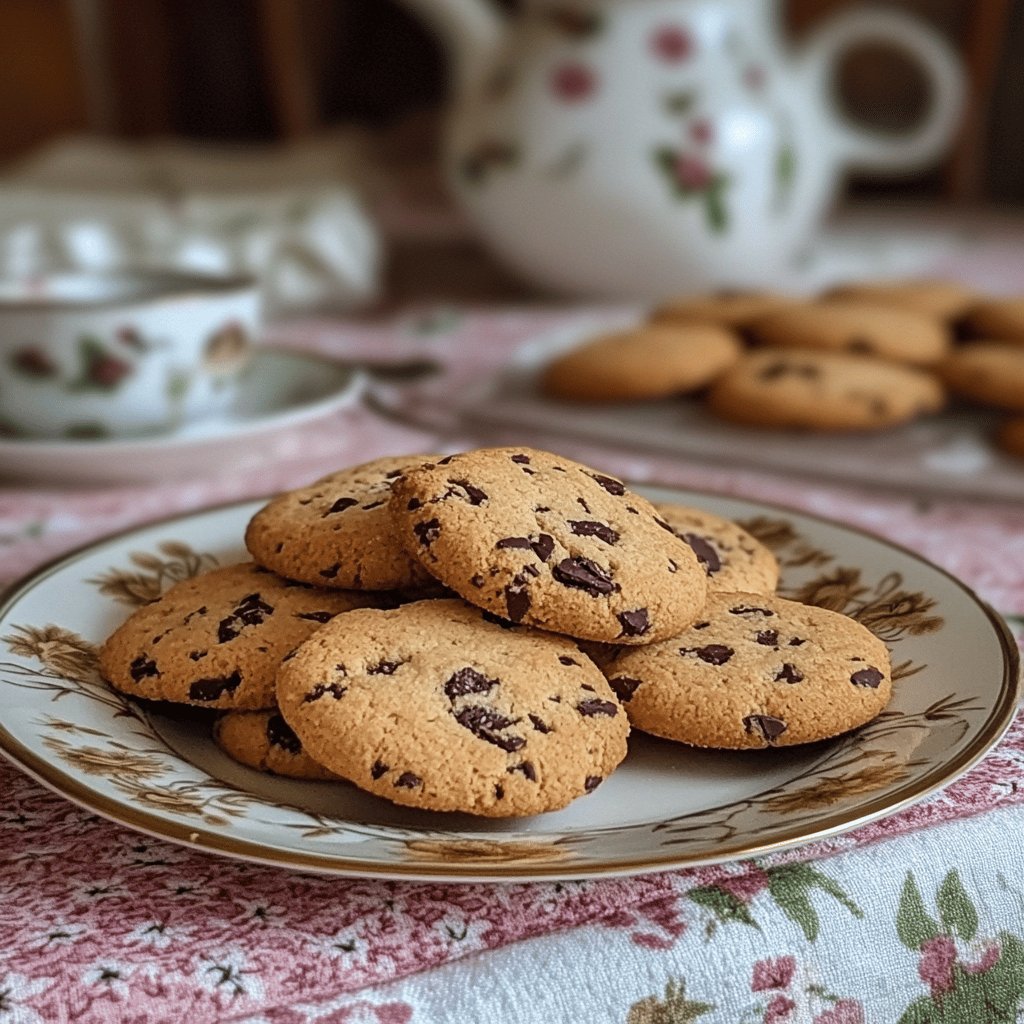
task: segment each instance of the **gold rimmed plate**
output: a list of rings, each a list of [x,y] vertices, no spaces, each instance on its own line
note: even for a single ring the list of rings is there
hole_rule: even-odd
[[[245,557],[240,538],[258,503],[244,503],[171,519],[93,544],[41,570],[11,592],[0,611],[0,750],[18,766],[69,800],[130,828],[220,854],[308,871],[387,878],[457,881],[577,878],[641,873],[749,857],[840,833],[923,799],[967,770],[996,744],[1012,720],[1020,696],[1017,648],[1001,620],[962,583],[910,552],[834,523],[750,501],[662,488],[637,487],[652,499],[695,505],[738,520],[776,552],[782,566],[782,595],[850,614],[881,637],[892,649],[896,695],[883,716],[847,737],[803,747],[743,753],[697,751],[634,733],[626,761],[598,790],[562,811],[521,820],[491,821],[399,808],[344,783],[304,783],[261,774],[233,763],[211,743],[208,717],[146,710],[108,689],[96,676],[96,647],[130,612],[182,578]]]

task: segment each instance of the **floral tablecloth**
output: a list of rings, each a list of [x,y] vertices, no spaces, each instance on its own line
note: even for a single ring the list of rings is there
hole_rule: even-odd
[[[636,1024],[801,1024],[1016,1021],[1024,1007],[1024,722],[1019,720],[996,751],[961,780],[922,804],[846,836],[758,861],[633,878],[572,883],[447,886],[318,878],[215,858],[137,835],[81,811],[4,764],[0,774],[0,1024],[60,1021],[102,1022],[235,1021],[256,1024],[555,1021]],[[342,357],[434,361],[440,370],[407,391],[380,390],[368,405],[299,428],[296,460],[252,474],[91,491],[0,489],[0,583],[65,550],[137,522],[305,482],[331,469],[380,454],[464,447],[475,440],[442,415],[448,397],[500,366],[517,344],[592,311],[550,309],[503,311],[423,309],[380,323],[307,323],[277,330],[276,340]],[[711,489],[790,505],[859,525],[911,547],[959,575],[1006,615],[1024,615],[1024,507],[961,498],[940,501],[784,479],[762,472],[711,467],[565,443],[562,450],[630,478]]]

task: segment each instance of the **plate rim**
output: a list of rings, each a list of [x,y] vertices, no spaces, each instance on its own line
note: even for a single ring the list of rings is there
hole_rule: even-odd
[[[974,767],[998,744],[1011,725],[1024,697],[1020,650],[1004,618],[961,579],[910,548],[865,529],[798,508],[724,492],[689,488],[653,480],[625,482],[633,489],[652,488],[749,503],[771,511],[803,517],[890,548],[946,578],[982,612],[992,628],[1002,655],[1002,675],[999,696],[977,737],[953,762],[944,762],[908,788],[912,791],[897,799],[880,796],[857,808],[857,813],[832,815],[811,829],[798,827],[772,841],[734,844],[713,855],[687,857],[676,850],[638,860],[618,859],[573,870],[566,865],[531,863],[527,869],[488,864],[475,869],[471,862],[460,861],[444,871],[399,863],[375,865],[362,860],[328,854],[275,849],[257,841],[223,836],[199,826],[176,822],[96,792],[29,749],[0,722],[0,756],[52,792],[87,811],[123,827],[188,848],[268,866],[329,876],[440,883],[514,883],[623,877],[723,864],[805,845],[845,833],[902,810],[938,792]],[[45,579],[92,550],[139,532],[205,515],[253,505],[269,499],[258,497],[224,502],[151,520],[99,537],[51,559],[0,590],[0,619],[18,600]]]

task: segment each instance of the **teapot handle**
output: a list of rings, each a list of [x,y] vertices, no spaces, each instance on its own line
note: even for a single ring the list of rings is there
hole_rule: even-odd
[[[805,85],[815,95],[825,95],[832,108],[833,145],[840,162],[853,169],[895,172],[920,168],[934,161],[947,146],[958,126],[965,102],[965,77],[961,61],[949,43],[934,29],[912,16],[894,10],[857,8],[833,17],[814,32],[806,43],[800,58],[806,72]],[[851,122],[836,105],[834,87],[839,58],[849,48],[868,41],[888,44],[904,51],[919,64],[927,79],[931,92],[929,108],[921,122],[907,133],[897,136],[860,127]]]

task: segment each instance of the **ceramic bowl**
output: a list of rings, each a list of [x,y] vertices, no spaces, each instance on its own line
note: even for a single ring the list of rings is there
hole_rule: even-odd
[[[58,438],[124,436],[163,432],[228,408],[234,400],[239,375],[247,362],[261,318],[258,288],[252,281],[157,272],[102,274],[73,272],[0,280],[0,428],[15,436]]]

